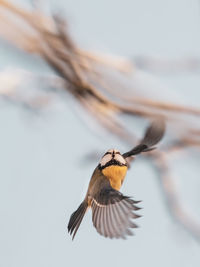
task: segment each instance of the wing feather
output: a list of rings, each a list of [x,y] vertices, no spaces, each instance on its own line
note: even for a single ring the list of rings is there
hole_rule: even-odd
[[[127,235],[133,235],[131,228],[137,228],[137,226],[132,220],[141,216],[135,214],[135,210],[140,209],[135,205],[137,202],[125,196],[118,191],[113,189],[108,183],[105,183],[105,186],[102,186],[98,193],[93,196],[91,201],[92,215],[93,224],[97,231],[102,235],[106,237],[113,238],[126,238]]]

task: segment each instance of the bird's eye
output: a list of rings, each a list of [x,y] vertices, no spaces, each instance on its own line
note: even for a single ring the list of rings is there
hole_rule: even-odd
[[[104,156],[109,154],[113,154],[110,152],[106,152],[104,155]]]

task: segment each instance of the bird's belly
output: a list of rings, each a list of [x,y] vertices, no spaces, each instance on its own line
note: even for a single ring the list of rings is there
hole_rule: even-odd
[[[115,166],[111,165],[113,166],[109,166],[102,170],[104,176],[108,178],[113,189],[118,190],[120,189],[125,177],[127,170],[127,166]]]

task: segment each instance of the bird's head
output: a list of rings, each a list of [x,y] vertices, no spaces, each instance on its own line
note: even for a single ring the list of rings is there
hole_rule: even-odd
[[[106,167],[114,165],[115,166],[127,166],[127,161],[125,159],[118,150],[114,149],[111,149],[107,151],[101,159],[99,164],[99,168],[102,169],[106,168]]]

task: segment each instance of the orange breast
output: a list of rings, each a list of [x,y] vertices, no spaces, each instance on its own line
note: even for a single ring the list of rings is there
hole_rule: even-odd
[[[111,185],[114,189],[118,190],[120,189],[125,177],[127,170],[127,166],[121,166],[111,165],[102,170],[102,172],[109,180]]]

